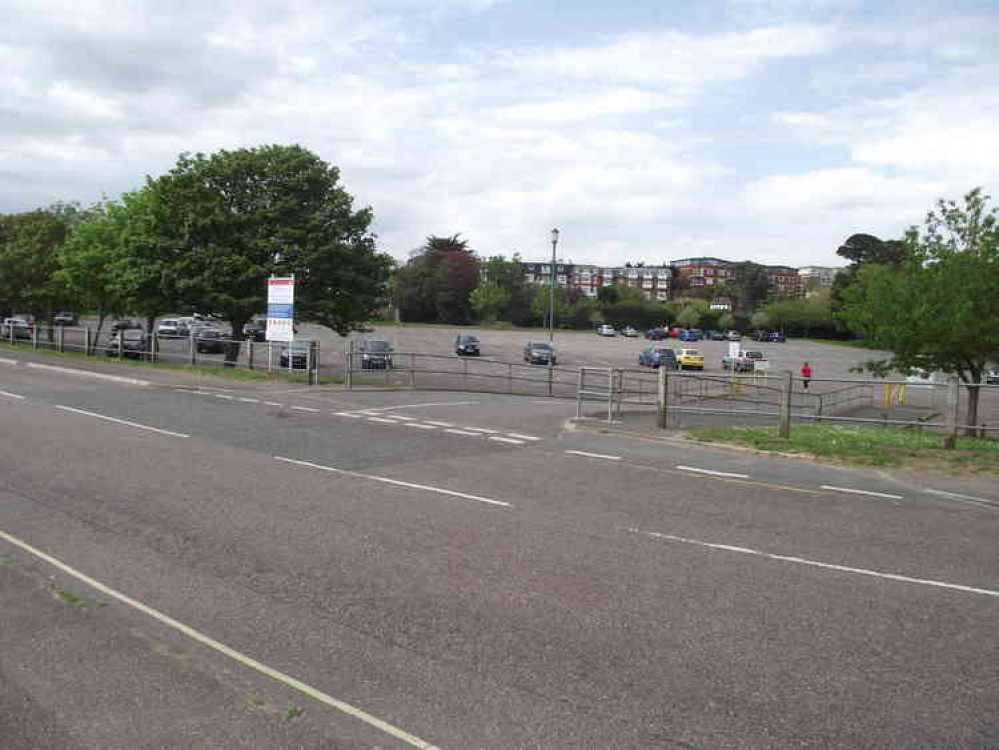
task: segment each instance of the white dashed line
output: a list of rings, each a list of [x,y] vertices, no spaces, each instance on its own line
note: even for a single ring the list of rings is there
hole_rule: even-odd
[[[604,454],[593,453],[584,451],[572,450],[566,450],[565,453],[571,455],[575,455],[584,457],[611,460],[621,460],[621,456]]]
[[[258,399],[242,397],[238,397],[236,400],[247,403],[260,403],[260,400]]]
[[[904,499],[902,496],[891,494],[857,489],[823,485],[820,487],[826,490],[854,494],[900,500]]]
[[[473,427],[463,427],[463,429],[474,432],[478,433],[487,434],[498,434],[501,432],[498,430],[485,428]]]
[[[425,423],[433,425],[440,427],[455,427],[455,425],[451,423],[429,420],[424,420]]]
[[[176,437],[186,438],[190,437],[189,435],[170,431],[116,418],[100,414],[82,410],[62,405],[57,405],[56,408],[63,410],[104,420],[111,422],[133,427],[166,435]]]
[[[512,507],[510,503],[442,488],[412,483],[328,466],[283,457],[275,456],[276,460],[294,464],[383,483],[415,489],[472,500],[486,504],[507,507]]]
[[[525,444],[525,441],[510,438],[495,436],[491,436],[487,438],[492,441],[503,442],[503,443],[521,445]]]
[[[799,557],[780,555],[743,547],[708,542],[674,535],[645,531],[635,528],[627,528],[626,531],[651,537],[693,545],[701,547],[755,556],[773,560],[792,563],[836,571],[862,575],[902,582],[929,586],[995,597],[999,597],[999,590],[985,589],[927,579],[922,579],[896,574],[817,561]]]
[[[409,427],[422,429],[429,430],[435,430],[438,428],[432,425],[412,422],[413,423],[406,423],[405,426]]]
[[[4,391],[0,391],[0,396],[3,396],[11,398],[22,400],[26,398],[22,395],[17,394]]]
[[[483,436],[479,433],[473,432],[467,430],[450,428],[451,429],[444,429],[445,434],[446,433],[467,436],[472,436],[479,437]]]
[[[538,437],[510,432],[505,434],[509,435],[508,436],[519,439],[529,441],[538,441],[542,439]]]
[[[401,415],[394,415],[394,414],[390,416],[395,420],[412,421],[418,419],[414,417],[405,416]]]
[[[366,421],[379,423],[392,424],[399,424],[395,420],[379,417],[367,417]]]
[[[674,467],[679,470],[720,477],[729,478],[749,479],[749,474],[717,471],[682,465]]]
[[[217,398],[225,400],[234,400],[234,397],[232,396],[221,394],[213,394],[215,398]]]
[[[479,401],[461,401],[459,402],[439,402],[429,403],[407,404],[385,407],[369,410],[379,412],[392,411],[398,409],[407,409],[444,406],[477,405]]]
[[[82,582],[93,589],[134,609],[199,643],[245,666],[341,712],[357,719],[417,748],[424,750],[438,750],[418,737],[408,733],[346,702],[335,698],[299,680],[262,663],[161,612],[75,569],[58,559],[1,530],[0,538],[20,548]]]
[[[307,407],[299,406],[290,406],[291,409],[305,412],[314,413],[318,413],[320,410],[316,408]]]
[[[355,419],[359,419],[363,416],[360,414],[348,412],[334,412],[335,415]]]
[[[999,500],[992,500],[946,491],[926,488],[923,492],[951,499],[986,505],[992,507],[999,507]]]
[[[283,405],[281,402],[264,401],[263,404],[268,406],[277,407],[282,407]]]

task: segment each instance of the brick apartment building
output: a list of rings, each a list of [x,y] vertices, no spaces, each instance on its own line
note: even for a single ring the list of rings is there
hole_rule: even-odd
[[[600,288],[617,284],[629,286],[640,289],[651,299],[666,300],[670,298],[670,281],[674,270],[668,266],[629,266],[607,267],[584,264],[556,263],[556,285],[580,290],[587,297],[596,297]],[[548,284],[551,277],[551,266],[550,262],[526,262],[521,264],[522,273],[526,282],[538,284]]]

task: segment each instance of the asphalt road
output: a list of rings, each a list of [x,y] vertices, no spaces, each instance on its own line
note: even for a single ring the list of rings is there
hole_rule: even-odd
[[[146,388],[6,367],[0,371],[0,740],[2,748],[544,748],[999,747],[999,557],[999,494],[928,495],[924,481],[561,429],[573,406],[561,401],[454,393],[359,393],[258,385],[228,389]]]

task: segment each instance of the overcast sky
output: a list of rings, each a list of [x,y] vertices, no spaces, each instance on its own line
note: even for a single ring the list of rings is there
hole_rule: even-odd
[[[170,169],[179,153],[298,142],[341,169],[343,184],[360,205],[372,205],[381,248],[402,259],[428,236],[461,233],[481,255],[521,253],[528,260],[550,254],[549,231],[555,225],[562,231],[561,255],[573,261],[612,264],[706,255],[797,265],[840,263],[834,249],[858,230],[889,238],[922,219],[937,197],[958,197],[978,184],[999,195],[999,5],[994,1],[722,0],[384,0],[156,2],[5,0],[0,44],[0,212],[20,211],[61,201],[91,202],[125,192]]]

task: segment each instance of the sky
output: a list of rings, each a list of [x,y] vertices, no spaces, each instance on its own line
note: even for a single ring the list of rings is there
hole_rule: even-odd
[[[179,154],[297,142],[337,167],[357,206],[372,206],[379,248],[402,261],[430,235],[461,235],[482,256],[520,254],[527,261],[551,256],[550,229],[560,228],[559,256],[580,264],[656,263],[697,255],[798,266],[843,264],[834,250],[856,231],[891,239],[921,221],[939,198],[959,198],[975,186],[999,190],[999,5],[992,0],[700,0],[680,3],[669,0],[309,0],[186,2],[7,0],[0,33],[0,214],[70,201],[85,205],[126,192],[171,169]]]

